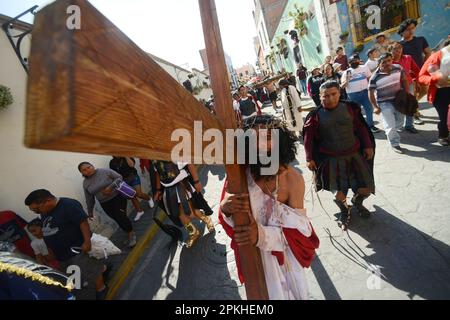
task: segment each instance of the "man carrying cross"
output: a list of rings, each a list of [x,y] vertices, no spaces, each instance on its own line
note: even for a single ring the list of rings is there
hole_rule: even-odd
[[[231,247],[235,250],[237,266],[240,280],[244,282],[240,258],[236,252],[238,247],[249,245],[257,247],[261,253],[265,278],[270,299],[283,300],[289,299],[302,300],[308,299],[308,288],[304,269],[309,267],[320,242],[307,216],[303,201],[305,190],[305,184],[302,175],[289,165],[295,158],[297,137],[279,120],[270,115],[254,116],[246,120],[244,129],[257,136],[258,144],[258,157],[263,153],[272,153],[279,152],[280,165],[274,175],[262,175],[262,169],[264,165],[258,160],[257,164],[246,163],[246,176],[248,184],[248,194],[232,194],[227,191],[227,181],[224,187],[219,215],[219,219],[226,232],[232,239]],[[232,213],[238,211],[249,211],[250,226],[236,226]],[[250,159],[251,148],[247,144],[246,153],[246,159]],[[279,143],[272,143],[273,134],[279,135]]]

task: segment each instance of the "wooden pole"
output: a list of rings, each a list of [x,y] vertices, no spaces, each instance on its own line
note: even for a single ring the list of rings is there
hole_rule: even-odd
[[[235,128],[236,126],[232,104],[232,100],[228,75],[221,38],[217,14],[214,0],[199,0],[208,61],[216,111],[225,128]],[[268,295],[262,263],[259,249],[253,246],[243,246],[238,249],[241,261],[241,265],[245,281],[245,286],[248,300],[268,300]],[[248,193],[247,179],[244,167],[236,164],[225,166],[227,174],[228,184],[228,191],[231,193]],[[234,212],[233,217],[235,225],[249,225],[248,212]]]

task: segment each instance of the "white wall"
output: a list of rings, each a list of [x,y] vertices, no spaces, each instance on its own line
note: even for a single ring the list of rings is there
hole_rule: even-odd
[[[335,56],[335,51],[337,47],[341,46],[339,37],[342,32],[341,25],[339,19],[337,4],[335,3],[330,5],[328,1],[323,1],[322,4],[324,5],[322,19],[323,19],[325,36],[326,35],[330,53],[329,55]],[[327,21],[328,23],[328,28],[327,25]]]
[[[82,179],[77,169],[78,162],[88,161],[100,167],[108,166],[109,157],[74,153],[34,150],[25,148],[23,144],[25,112],[26,84],[27,76],[4,32],[0,30],[0,83],[10,88],[14,98],[14,103],[7,109],[0,112],[0,211],[7,210],[12,210],[27,220],[37,217],[24,205],[24,198],[32,191],[39,188],[44,188],[49,190],[57,196],[61,196],[75,198],[85,205],[84,196],[82,189]],[[23,40],[24,52],[29,52],[30,38]]]
[[[322,8],[321,2],[323,1],[319,0],[314,0],[314,3],[316,15],[319,27],[319,30],[321,38],[321,44],[322,50],[325,56],[331,55],[330,54],[329,41],[330,41],[327,36],[328,34],[326,28],[327,27],[326,22],[325,12],[326,8]]]

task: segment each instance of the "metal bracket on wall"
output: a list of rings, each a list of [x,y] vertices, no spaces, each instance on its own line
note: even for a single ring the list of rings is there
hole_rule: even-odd
[[[28,73],[28,59],[22,56],[20,48],[23,38],[27,35],[31,33],[32,29],[31,26],[28,30],[24,30],[21,34],[13,35],[10,30],[14,29],[14,25],[16,22],[20,22],[19,19],[20,18],[28,13],[35,14],[35,10],[39,7],[36,5],[31,8],[27,10],[15,17],[10,20],[3,23],[2,28],[6,34],[20,62],[27,73]],[[25,29],[22,27],[21,25],[21,29]]]

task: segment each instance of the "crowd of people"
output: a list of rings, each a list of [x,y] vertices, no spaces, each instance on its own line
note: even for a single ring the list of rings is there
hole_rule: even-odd
[[[436,109],[439,116],[438,135],[438,143],[444,146],[450,145],[447,126],[449,98],[448,93],[448,69],[446,59],[449,44],[448,39],[441,42],[431,59],[432,52],[427,41],[424,37],[415,37],[417,21],[412,19],[407,19],[398,28],[398,33],[402,39],[398,41],[392,41],[384,34],[376,35],[376,44],[367,51],[367,61],[362,61],[359,54],[355,53],[348,57],[342,47],[337,48],[335,57],[327,56],[323,65],[310,68],[310,73],[304,65],[299,64],[297,71],[298,87],[302,94],[311,98],[317,107],[321,106],[320,91],[320,86],[331,79],[339,83],[341,100],[348,100],[356,102],[362,106],[366,122],[373,133],[377,133],[381,130],[376,127],[373,118],[373,114],[381,114],[384,129],[389,141],[396,152],[401,153],[399,132],[404,131],[414,134],[420,133],[415,126],[424,124],[418,109],[402,113],[398,111],[397,105],[403,100],[398,97],[405,91],[419,101],[428,93],[428,100]]]
[[[416,20],[407,19],[398,28],[398,34],[402,37],[400,41],[392,41],[384,34],[376,35],[376,44],[367,51],[367,61],[362,61],[359,54],[355,53],[348,57],[342,47],[337,48],[335,57],[327,56],[322,66],[311,67],[310,71],[300,62],[295,76],[288,74],[279,81],[266,81],[254,88],[243,85],[233,94],[234,108],[239,124],[245,118],[261,113],[261,106],[269,100],[275,110],[281,110],[284,118],[294,132],[300,133],[299,124],[304,122],[300,118],[301,108],[300,101],[302,97],[310,97],[318,108],[321,104],[320,89],[323,83],[333,80],[339,84],[341,99],[355,102],[362,106],[364,118],[373,134],[382,131],[375,124],[373,114],[381,114],[384,130],[394,151],[402,154],[399,132],[405,131],[414,134],[420,133],[415,126],[424,124],[419,111],[419,104],[414,102],[412,96],[418,101],[428,94],[428,100],[436,109],[439,116],[438,135],[438,143],[445,147],[450,144],[447,125],[449,99],[448,94],[448,79],[439,69],[444,58],[444,70],[447,62],[448,39],[442,42],[430,61],[432,52],[425,37],[415,37]],[[405,91],[408,95],[410,108],[399,107],[405,99]],[[281,106],[276,105],[279,97],[281,98]],[[291,90],[287,83],[296,89]],[[416,109],[412,110],[413,105]]]

